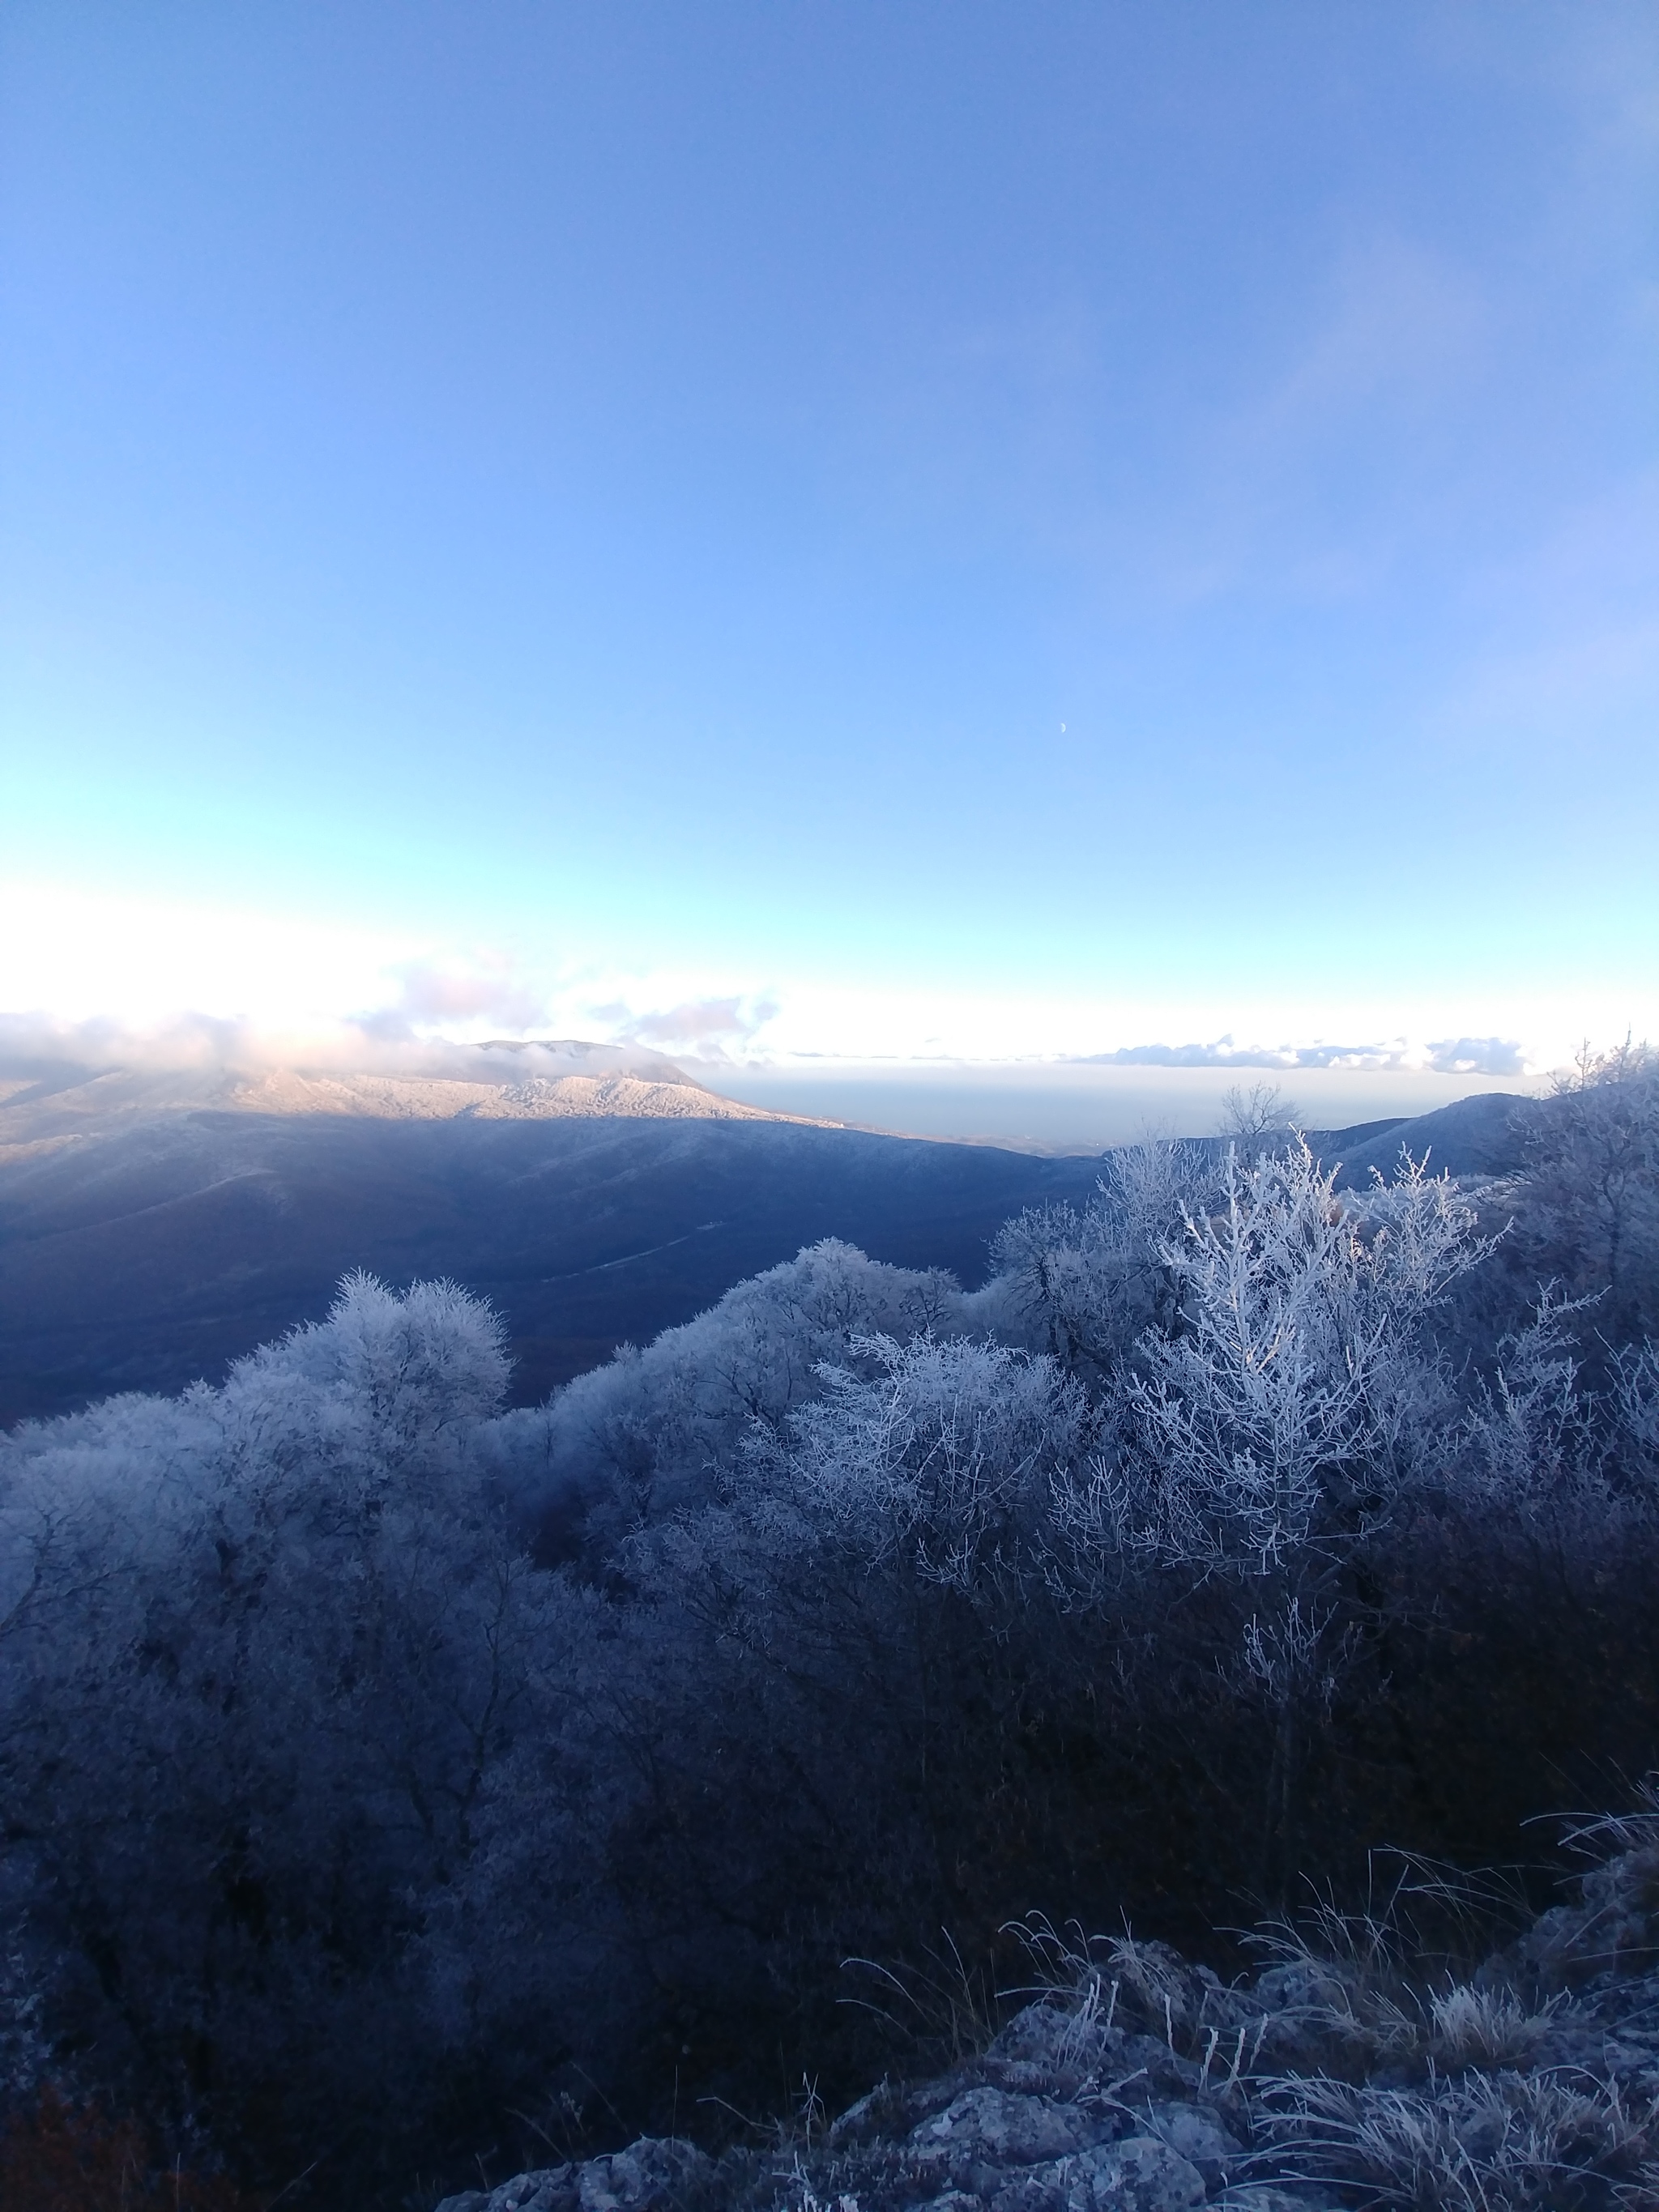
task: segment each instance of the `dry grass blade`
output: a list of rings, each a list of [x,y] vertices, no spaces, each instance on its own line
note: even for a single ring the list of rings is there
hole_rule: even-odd
[[[1262,2100],[1273,2160],[1304,2175],[1364,2192],[1365,2203],[1395,2212],[1537,2212],[1578,2197],[1577,2185],[1595,2175],[1605,2188],[1644,2191],[1655,2182],[1656,2109],[1629,2109],[1615,2085],[1582,2075],[1507,2073],[1433,2080],[1422,2090],[1350,2085],[1324,2078],[1286,2078],[1265,2090]]]
[[[924,1953],[924,1963],[892,1967],[856,1955],[842,1960],[842,1971],[868,1975],[876,1987],[870,1995],[845,1996],[839,2001],[873,2014],[918,2051],[954,2064],[983,2051],[1000,2026],[999,1992],[991,1984],[983,1969],[969,1967],[949,1930],[941,1931],[943,1949]]]
[[[1115,2024],[1143,2027],[1176,2047],[1177,2033],[1187,2038],[1197,2026],[1204,2008],[1206,1984],[1192,1968],[1164,1943],[1137,1938],[1127,1929],[1121,1936],[1088,1936],[1079,1923],[1069,1923],[1063,1934],[1044,1916],[1034,1913],[1024,1921],[1007,1923],[1002,1932],[1018,1938],[1032,1962],[1034,1984],[999,1992],[1005,1996],[1024,1996],[1052,2002],[1073,2014],[1079,2038],[1084,2041]]]

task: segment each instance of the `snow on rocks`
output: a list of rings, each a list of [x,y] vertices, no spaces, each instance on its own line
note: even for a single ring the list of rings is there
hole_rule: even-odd
[[[1118,2131],[1110,2115],[1074,2105],[1063,2105],[1044,2096],[1013,2094],[994,2087],[982,2087],[959,2095],[940,2113],[914,2128],[908,2140],[917,2161],[946,2163],[954,2174],[1027,2166],[1062,2157],[1109,2139]]]
[[[467,2191],[443,2199],[435,2212],[685,2212],[705,2198],[716,2169],[707,2155],[689,2143],[672,2138],[642,2137],[618,2153],[520,2174],[489,2191]]]
[[[1203,2177],[1189,2160],[1157,2136],[1133,2136],[1121,2142],[1099,2145],[1078,2154],[1031,2166],[1007,2179],[988,2198],[993,2212],[1193,2212],[1206,2203],[1207,2192]]]

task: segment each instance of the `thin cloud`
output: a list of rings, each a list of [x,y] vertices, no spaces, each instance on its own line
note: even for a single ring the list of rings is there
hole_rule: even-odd
[[[629,1041],[669,1048],[690,1049],[704,1057],[726,1058],[728,1048],[746,1046],[781,1010],[771,998],[754,1000],[735,995],[686,1001],[667,1009],[630,1016],[621,1007],[596,1008],[596,1012],[617,1016],[617,1034]]]
[[[389,1006],[362,1013],[355,1018],[365,1034],[389,1042],[416,1038],[425,1030],[455,1023],[489,1024],[491,1027],[520,1033],[544,1025],[548,1018],[546,999],[528,987],[506,958],[486,957],[473,962],[417,959],[394,971],[398,994]]]
[[[40,1013],[0,1013],[0,1081],[12,1084],[73,1079],[118,1070],[140,1073],[253,1075],[283,1068],[318,1074],[359,1073],[519,1083],[533,1078],[627,1073],[663,1080],[672,1074],[672,1064],[641,1042],[563,1037],[497,1037],[476,1042],[385,1032],[374,1018],[313,1025],[297,1032],[191,1012],[150,1024],[128,1024],[108,1017],[70,1023]]]
[[[1270,372],[1215,418],[1209,437],[1194,441],[1194,476],[1155,537],[1164,550],[1154,565],[1179,603],[1267,586],[1322,600],[1351,599],[1373,587],[1443,501],[1448,483],[1462,471],[1469,404],[1491,356],[1498,313],[1476,273],[1421,240],[1386,230],[1343,243],[1306,307],[1301,331]],[[1334,507],[1328,488],[1340,478],[1346,494]]]
[[[1328,1069],[1367,1073],[1428,1072],[1512,1078],[1528,1073],[1531,1064],[1522,1044],[1513,1039],[1462,1037],[1418,1045],[1401,1040],[1386,1042],[1265,1046],[1237,1044],[1230,1036],[1207,1042],[1142,1044],[1100,1054],[1068,1056],[1068,1064],[1098,1066],[1238,1068],[1279,1071]]]
[[[1320,422],[1346,422],[1382,407],[1412,410],[1433,405],[1465,384],[1482,353],[1488,318],[1474,273],[1420,242],[1394,233],[1348,244],[1339,258],[1324,317],[1265,403],[1255,422],[1259,432],[1300,441]]]

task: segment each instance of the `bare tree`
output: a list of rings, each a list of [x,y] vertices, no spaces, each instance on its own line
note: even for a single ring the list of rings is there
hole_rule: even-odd
[[[1296,1102],[1285,1095],[1279,1085],[1260,1080],[1246,1090],[1236,1085],[1223,1093],[1220,1133],[1231,1140],[1241,1156],[1247,1159],[1257,1158],[1263,1151],[1279,1148],[1292,1137],[1300,1126],[1300,1112]]]

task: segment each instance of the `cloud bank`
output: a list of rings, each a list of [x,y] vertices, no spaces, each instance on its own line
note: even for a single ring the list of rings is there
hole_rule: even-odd
[[[57,1082],[118,1070],[157,1074],[232,1073],[253,1075],[285,1068],[318,1075],[368,1074],[520,1083],[532,1079],[624,1073],[663,1082],[679,1073],[676,1064],[643,1043],[626,1040],[553,1037],[460,1039],[399,1033],[374,1018],[294,1033],[194,1013],[150,1025],[135,1026],[106,1018],[66,1023],[45,1015],[0,1013],[0,1079],[9,1085]]]
[[[478,1078],[482,1070],[498,1067],[507,1079],[574,1073],[661,1071],[677,1064],[705,1080],[744,1067],[862,1061],[864,1055],[798,1050],[755,1055],[757,1033],[781,1012],[775,1000],[732,996],[692,1000],[643,1014],[615,1000],[586,1008],[586,1035],[534,1033],[531,1021],[545,1006],[513,983],[492,989],[488,979],[423,966],[410,969],[393,1004],[353,1017],[293,1027],[191,1012],[143,1024],[103,1015],[74,1021],[38,1012],[0,1012],[0,1075],[14,1081],[65,1070],[255,1071],[287,1067],[318,1072]],[[894,1065],[1018,1065],[1036,1077],[1042,1067],[1230,1069],[1288,1073],[1316,1070],[1479,1076],[1513,1080],[1543,1070],[1515,1038],[1466,1036],[1418,1044],[1408,1042],[1259,1045],[1225,1036],[1206,1042],[1134,1044],[1095,1054],[882,1055]],[[467,1035],[483,1018],[518,1035]]]
[[[921,986],[896,976],[746,975],[737,963],[626,966],[568,957],[550,944],[442,942],[337,921],[82,891],[70,885],[0,885],[0,1049],[12,1070],[25,1065],[443,1075],[486,1050],[536,1050],[567,1066],[573,1040],[608,1048],[618,1069],[662,1054],[718,1086],[725,1072],[871,1065],[1200,1069],[1434,1074],[1512,1082],[1565,1063],[1583,1033],[1604,1040],[1656,1029],[1659,1001],[1593,990],[1565,1000],[1491,997],[1477,1009],[1438,995],[1401,1003],[1161,1000],[1054,979],[1023,990],[1006,981],[978,991]]]
[[[1370,1044],[1239,1045],[1230,1036],[1209,1043],[1135,1045],[1105,1053],[1066,1056],[1071,1065],[1227,1067],[1280,1071],[1344,1069],[1364,1073],[1403,1072],[1516,1078],[1536,1072],[1522,1045],[1516,1040],[1496,1036],[1445,1039],[1419,1045],[1404,1040]]]

